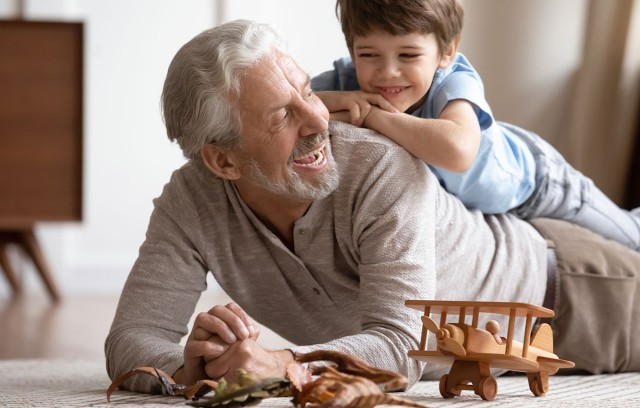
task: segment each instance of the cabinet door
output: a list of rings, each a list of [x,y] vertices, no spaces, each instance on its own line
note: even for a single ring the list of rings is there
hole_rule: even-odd
[[[2,94],[0,101],[0,228],[13,228],[31,225],[37,221],[69,221],[80,220],[82,215],[82,143],[83,101],[83,25],[79,23],[63,23],[16,21],[0,21],[0,87]]]

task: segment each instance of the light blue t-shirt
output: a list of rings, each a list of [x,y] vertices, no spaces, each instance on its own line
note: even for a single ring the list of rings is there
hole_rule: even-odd
[[[484,96],[484,88],[480,76],[463,55],[458,53],[452,64],[446,68],[437,70],[425,103],[412,112],[413,116],[424,118],[437,118],[450,100],[465,99],[474,106],[482,132],[478,154],[471,168],[463,173],[455,173],[434,166],[430,166],[445,189],[456,196],[469,208],[479,209],[486,214],[504,213],[524,203],[535,189],[535,160],[527,146],[520,138],[518,133],[527,131],[513,126],[505,126],[494,119],[490,108]],[[334,69],[323,73],[313,78],[311,84],[314,91],[337,90],[359,90],[355,68],[350,58],[346,57],[334,62]]]

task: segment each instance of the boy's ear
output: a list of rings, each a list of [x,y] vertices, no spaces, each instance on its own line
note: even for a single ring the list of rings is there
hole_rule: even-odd
[[[440,59],[439,68],[446,68],[451,64],[454,59],[458,49],[460,41],[460,34],[457,34],[443,52]]]
[[[214,174],[224,179],[233,180],[240,178],[241,174],[236,158],[229,150],[213,144],[205,144],[200,150],[200,155],[206,167]]]

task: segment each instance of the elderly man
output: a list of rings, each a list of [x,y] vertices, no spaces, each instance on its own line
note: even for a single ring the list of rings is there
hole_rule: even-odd
[[[181,48],[169,68],[162,98],[168,137],[178,142],[189,162],[176,171],[155,204],[145,240],[125,286],[106,345],[107,367],[112,378],[138,366],[155,366],[173,375],[177,381],[188,384],[202,378],[219,378],[241,367],[262,376],[282,376],[294,353],[326,348],[351,353],[378,367],[403,373],[411,383],[434,374],[434,369],[407,357],[407,350],[418,348],[421,318],[403,304],[406,299],[443,299],[516,301],[557,306],[556,339],[559,353],[591,372],[635,370],[640,366],[638,343],[629,340],[638,333],[637,271],[640,255],[561,221],[539,221],[538,229],[557,242],[559,280],[547,266],[547,240],[529,224],[509,216],[487,216],[469,210],[442,189],[427,167],[394,143],[370,131],[330,122],[327,110],[311,90],[309,77],[284,50],[276,33],[266,25],[238,20],[201,33]],[[235,302],[226,306],[218,305],[198,315],[184,348],[179,344],[210,272]],[[249,315],[297,345],[290,350],[267,350],[256,342],[258,334]],[[618,267],[586,266],[579,253],[603,254],[603,262],[618,262]],[[126,382],[128,389],[154,392],[152,382],[140,376]],[[579,246],[590,240],[590,248],[564,251],[567,235]],[[611,339],[616,341],[614,349],[592,351]],[[605,326],[608,312],[618,324]],[[589,300],[576,307],[574,295]]]

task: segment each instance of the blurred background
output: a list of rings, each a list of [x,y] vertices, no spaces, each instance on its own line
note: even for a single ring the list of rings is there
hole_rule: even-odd
[[[154,197],[158,196],[173,171],[185,162],[178,147],[167,140],[158,104],[167,67],[178,48],[199,32],[220,23],[242,17],[272,23],[280,29],[289,43],[289,51],[312,76],[332,68],[332,61],[348,53],[330,0],[0,0],[0,20],[79,22],[83,23],[83,91],[81,220],[63,222],[53,221],[35,223],[34,231],[62,300],[100,296],[116,300],[143,240]],[[466,0],[461,48],[483,77],[488,100],[497,118],[536,131],[560,150],[570,162],[589,176],[620,205],[627,208],[640,206],[640,137],[638,129],[640,78],[640,0]],[[25,295],[47,300],[48,295],[29,257],[18,247],[8,246],[6,253]],[[0,315],[7,315],[12,291],[7,281],[0,276],[0,299],[7,302]],[[109,323],[116,304],[112,302],[102,318]],[[0,129],[0,138],[11,138],[6,129]],[[210,293],[223,296],[212,282]],[[9,198],[0,191],[0,202]],[[0,173],[0,178],[15,176]]]

